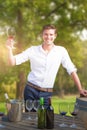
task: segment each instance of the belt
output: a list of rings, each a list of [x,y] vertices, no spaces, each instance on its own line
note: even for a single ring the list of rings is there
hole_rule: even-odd
[[[27,86],[28,85],[33,88],[40,91],[49,92],[53,92],[53,88],[42,88],[36,85],[31,83],[32,82],[27,82]]]

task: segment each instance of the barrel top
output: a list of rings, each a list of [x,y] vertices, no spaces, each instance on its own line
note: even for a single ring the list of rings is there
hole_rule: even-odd
[[[76,99],[83,101],[87,101],[87,97],[79,97]]]

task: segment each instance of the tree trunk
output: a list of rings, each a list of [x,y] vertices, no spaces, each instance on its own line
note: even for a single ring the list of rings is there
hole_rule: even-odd
[[[25,76],[24,72],[21,71],[18,76],[19,80],[20,81],[16,83],[17,88],[15,89],[17,90],[16,93],[16,98],[19,99],[23,99],[23,92],[25,84]]]
[[[20,9],[18,9],[17,12],[17,21],[18,25],[17,23],[18,28],[17,31],[18,29],[17,36],[17,50],[18,48],[17,53],[20,53],[22,49],[23,43],[22,44],[23,36],[23,29],[22,31],[23,24],[22,26],[23,22],[23,18],[22,13]],[[18,99],[22,99],[23,97],[23,93],[25,81],[25,73],[20,69],[18,76],[19,81],[16,83],[16,88],[17,86],[16,91],[16,98]]]

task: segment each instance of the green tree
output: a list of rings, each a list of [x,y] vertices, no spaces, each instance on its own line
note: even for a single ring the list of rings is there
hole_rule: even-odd
[[[17,93],[17,98],[22,98],[22,94],[24,86],[26,80],[26,76],[29,70],[29,63],[24,63],[23,65],[14,67],[8,67],[6,59],[6,57],[7,59],[5,46],[3,46],[5,42],[7,37],[6,35],[6,27],[13,26],[15,27],[16,33],[16,42],[17,40],[16,47],[17,48],[14,52],[14,54],[16,54],[22,51],[28,47],[32,45],[36,45],[40,43],[41,43],[40,32],[43,25],[48,24],[50,23],[55,25],[58,29],[58,36],[55,42],[55,44],[65,46],[70,54],[70,55],[74,62],[77,66],[79,69],[82,65],[82,61],[83,57],[81,55],[82,49],[81,51],[82,44],[80,44],[81,40],[78,44],[79,35],[78,37],[78,32],[80,32],[85,28],[87,27],[87,21],[86,23],[87,13],[87,4],[86,0],[82,1],[83,0],[75,0],[77,1],[69,0],[42,0],[44,1],[36,0],[16,0],[10,1],[12,0],[6,0],[4,1],[0,0],[0,23],[1,31],[2,29],[5,33],[2,37],[2,39],[1,43],[2,49],[1,53],[3,53],[4,55],[1,54],[1,60],[0,64],[1,68],[0,80],[0,84],[11,84],[16,81]],[[60,77],[63,75],[65,79],[66,79],[67,79],[66,72],[60,72]],[[65,80],[63,84],[61,85],[67,84],[66,80]],[[56,78],[57,82],[59,81]],[[79,49],[76,48],[78,47]]]

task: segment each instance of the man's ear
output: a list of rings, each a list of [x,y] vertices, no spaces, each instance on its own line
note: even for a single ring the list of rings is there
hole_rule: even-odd
[[[56,33],[55,36],[55,40],[57,36],[57,35]]]

